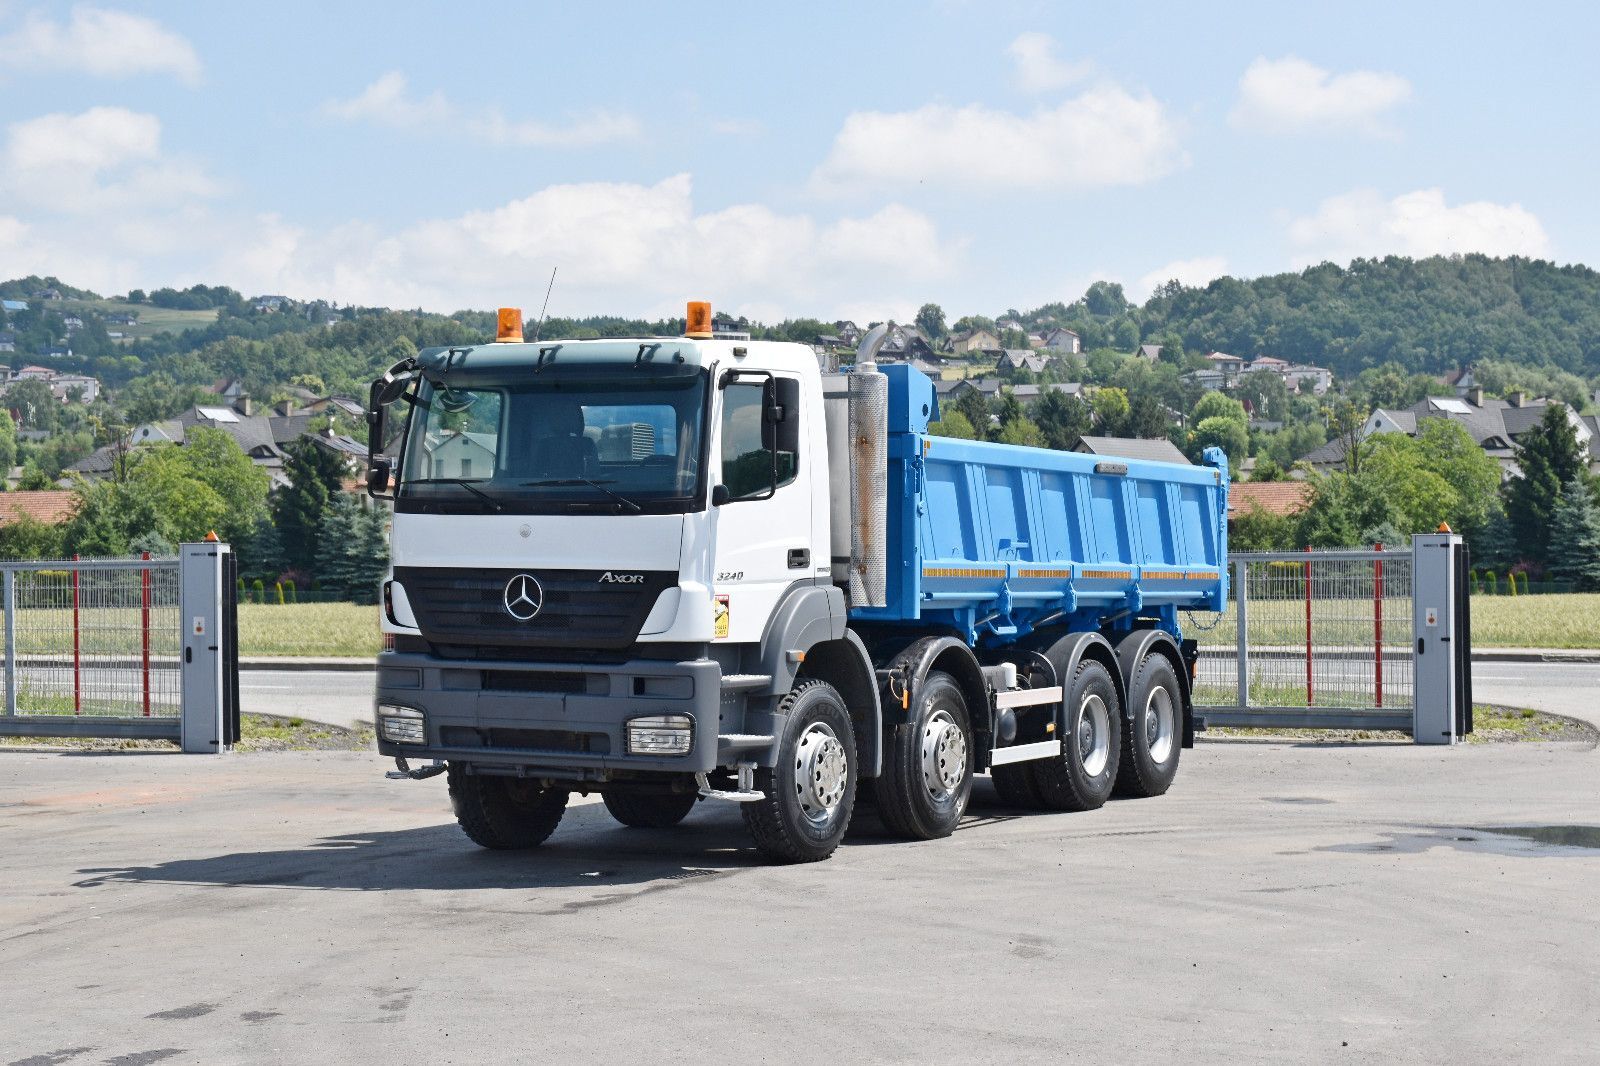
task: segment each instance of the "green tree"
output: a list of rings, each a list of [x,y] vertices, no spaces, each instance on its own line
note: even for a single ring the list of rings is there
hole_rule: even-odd
[[[973,431],[975,440],[988,440],[992,429],[990,402],[978,389],[962,390],[951,407],[966,418]]]
[[[1554,514],[1563,486],[1584,473],[1584,463],[1574,429],[1568,421],[1566,409],[1552,404],[1545,411],[1540,422],[1523,433],[1516,442],[1516,459],[1521,475],[1507,483],[1504,489],[1507,514],[1511,522],[1514,542],[1520,558],[1543,563],[1550,559],[1549,544]]]
[[[931,435],[970,440],[977,439],[975,430],[972,424],[960,410],[953,408],[947,411],[941,411],[941,421],[930,423],[928,431]]]
[[[1191,458],[1198,458],[1207,447],[1220,447],[1226,452],[1231,470],[1237,471],[1248,451],[1248,435],[1243,423],[1232,418],[1213,416],[1204,419],[1197,424],[1191,435]]]
[[[1151,395],[1139,395],[1132,399],[1124,427],[1124,435],[1132,437],[1154,439],[1166,436],[1170,425],[1170,417],[1166,408]]]
[[[1031,416],[1040,430],[1046,447],[1066,452],[1074,448],[1083,435],[1088,434],[1092,427],[1092,410],[1088,404],[1079,399],[1054,390],[1047,390],[1032,407]]]
[[[1458,500],[1446,518],[1455,532],[1465,535],[1476,552],[1493,515],[1503,512],[1498,492],[1502,479],[1499,463],[1481,447],[1461,423],[1452,420],[1431,418],[1422,420],[1417,438],[1419,458],[1426,468],[1439,475],[1455,490]]]
[[[925,303],[918,311],[915,318],[915,323],[930,339],[936,343],[944,339],[947,334],[944,311],[937,303]]]
[[[28,378],[15,381],[9,384],[5,391],[5,407],[17,413],[21,426],[29,429],[51,431],[60,427],[62,405],[54,396],[48,384],[40,380]]]
[[[17,428],[8,411],[0,409],[0,475],[8,474],[17,461]]]
[[[1564,486],[1561,498],[1554,511],[1550,541],[1550,559],[1549,572],[1556,577],[1573,581],[1578,591],[1600,591],[1600,508],[1586,478],[1573,478]]]
[[[1293,550],[1296,545],[1297,524],[1294,517],[1269,512],[1253,501],[1247,511],[1236,515],[1230,524],[1228,544],[1229,551],[1282,551]]]
[[[231,435],[219,429],[198,426],[188,429],[180,454],[192,477],[210,487],[224,502],[224,510],[217,520],[217,531],[224,540],[237,542],[251,535],[268,515],[269,474],[246,455]]]
[[[1044,439],[1039,427],[1025,416],[1020,416],[1002,424],[998,438],[1001,443],[1034,447],[1043,447]]]
[[[1112,387],[1098,389],[1093,396],[1092,405],[1097,428],[1102,435],[1115,436],[1123,436],[1130,408],[1128,396],[1123,390]]]
[[[271,505],[273,520],[278,532],[285,561],[290,569],[310,571],[317,565],[320,526],[332,500],[340,494],[344,469],[342,459],[308,439],[303,438],[289,445],[285,472],[291,483],[274,493]]]
[[[64,527],[47,525],[24,511],[15,518],[0,524],[0,558],[11,559],[58,559],[67,554],[64,544]]]
[[[1197,424],[1209,418],[1218,417],[1236,421],[1242,425],[1247,425],[1248,419],[1243,404],[1219,391],[1206,391],[1196,403],[1191,413],[1192,422]]]

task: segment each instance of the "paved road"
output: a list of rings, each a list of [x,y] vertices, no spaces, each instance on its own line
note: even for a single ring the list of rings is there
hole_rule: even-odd
[[[241,700],[245,711],[301,716],[310,720],[348,726],[372,721],[373,674],[369,671],[343,672],[330,671],[246,670],[241,673]],[[1482,662],[1474,664],[1474,697],[1479,701],[1533,708],[1578,717],[1600,726],[1600,664]]]
[[[349,727],[373,722],[374,671],[266,670],[243,669],[240,675],[240,708],[246,712],[274,714],[287,717],[298,716],[308,720]]]
[[[442,782],[384,782],[377,756],[345,753],[200,757],[5,753],[0,759],[0,847],[7,858],[0,902],[0,973],[7,975],[0,1063],[322,1063],[595,1061],[904,1062],[1126,1061],[1587,1062],[1600,1044],[1600,953],[1594,915],[1600,851],[1493,834],[1484,827],[1600,825],[1600,752],[1574,745],[1316,747],[1218,741],[1189,752],[1173,794],[1081,815],[1027,814],[999,807],[985,781],[954,839],[920,844],[893,841],[865,814],[832,861],[798,868],[758,864],[730,806],[704,804],[676,831],[622,830],[593,801],[578,804],[543,851],[493,854],[473,849],[451,823]]]

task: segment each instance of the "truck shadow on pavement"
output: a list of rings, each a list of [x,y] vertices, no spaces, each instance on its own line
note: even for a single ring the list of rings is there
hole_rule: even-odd
[[[670,883],[721,877],[772,866],[752,845],[736,808],[703,803],[683,824],[664,830],[627,829],[616,824],[598,803],[570,808],[557,832],[541,847],[526,851],[490,851],[473,846],[454,823],[393,830],[336,833],[302,846],[276,850],[241,850],[209,856],[175,859],[146,866],[81,868],[72,887],[85,889],[132,883],[320,891],[475,890],[516,890]],[[887,831],[870,807],[858,809],[843,848],[907,843]],[[999,805],[995,798],[975,793],[973,807],[957,833],[1024,816]]]

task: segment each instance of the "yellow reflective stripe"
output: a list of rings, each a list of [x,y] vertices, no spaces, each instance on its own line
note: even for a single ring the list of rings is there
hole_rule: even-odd
[[[976,568],[924,568],[923,577],[972,578],[997,578],[1004,577],[1006,572],[1002,569]]]

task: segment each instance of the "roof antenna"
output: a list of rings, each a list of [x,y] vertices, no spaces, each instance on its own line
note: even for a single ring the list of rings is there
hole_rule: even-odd
[[[545,319],[548,303],[556,275],[558,267],[553,267],[551,276],[538,324],[536,325],[532,341],[537,342],[539,339]]]

